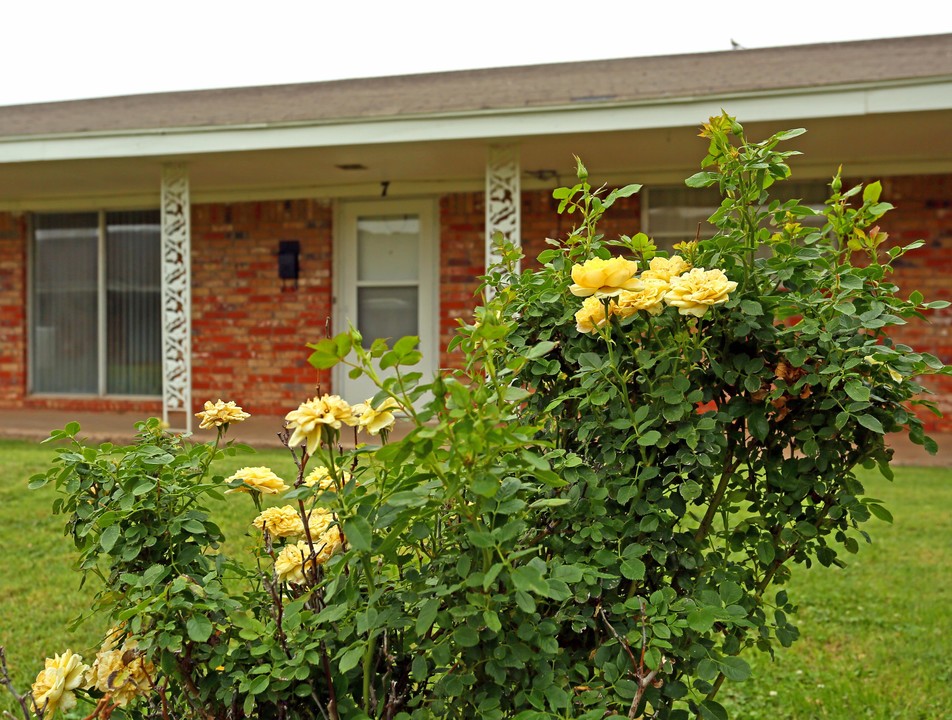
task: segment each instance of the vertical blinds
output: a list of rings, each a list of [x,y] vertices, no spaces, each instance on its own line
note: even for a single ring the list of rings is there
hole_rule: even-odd
[[[97,213],[59,213],[34,216],[32,336],[32,391],[50,393],[157,395],[161,393],[160,231],[158,210]]]

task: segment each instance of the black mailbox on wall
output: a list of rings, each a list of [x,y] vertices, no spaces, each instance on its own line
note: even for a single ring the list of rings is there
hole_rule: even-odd
[[[296,288],[300,272],[299,268],[300,242],[296,240],[283,240],[279,242],[278,259],[278,264],[279,278],[283,281],[293,281]]]

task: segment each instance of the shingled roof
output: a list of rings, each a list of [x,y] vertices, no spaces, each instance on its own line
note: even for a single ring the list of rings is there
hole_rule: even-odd
[[[586,106],[623,105],[676,99],[747,95],[794,90],[798,88],[834,88],[910,82],[952,76],[952,34],[694,54],[593,61],[270,86],[149,94],[62,102],[0,107],[0,137],[65,135],[187,128],[331,123],[401,117],[473,114]]]

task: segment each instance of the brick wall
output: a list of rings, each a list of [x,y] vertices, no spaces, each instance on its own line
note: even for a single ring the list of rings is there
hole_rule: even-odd
[[[485,233],[485,209],[483,193],[461,193],[443,196],[440,201],[440,301],[441,307],[440,322],[441,367],[448,368],[462,367],[462,359],[458,353],[446,353],[446,348],[461,320],[468,322],[472,320],[474,307],[477,302],[478,277],[484,273]],[[561,215],[557,213],[558,202],[553,199],[549,190],[523,192],[521,206],[521,230],[524,268],[537,267],[536,257],[547,247],[546,238],[564,238],[571,230],[576,216]],[[640,228],[640,200],[636,197],[620,199],[602,224],[602,231],[608,236],[633,235]]]
[[[205,399],[235,399],[253,413],[283,414],[318,387],[330,389],[330,373],[316,371],[308,364],[305,343],[319,339],[332,312],[333,211],[329,203],[313,200],[194,205],[192,210],[193,398],[197,409]],[[897,206],[882,222],[892,239],[903,244],[922,238],[926,246],[898,264],[894,279],[906,294],[917,288],[929,299],[952,299],[952,176],[892,177],[884,180],[883,198]],[[47,398],[26,396],[26,223],[23,217],[0,213],[0,408],[45,407],[73,410],[128,411],[152,415],[161,412],[160,401],[113,398]],[[459,367],[461,357],[444,352],[460,319],[469,320],[476,302],[475,293],[484,264],[484,206],[482,193],[455,193],[440,197],[440,318],[441,367]],[[570,230],[575,216],[559,216],[549,191],[524,192],[522,200],[523,246],[529,268],[549,237],[564,237]],[[913,323],[896,331],[896,339],[952,363],[952,311],[930,312],[929,323]],[[640,199],[636,196],[618,202],[599,228],[609,237],[638,232],[640,224]],[[300,279],[297,288],[282,285],[277,272],[277,249],[281,239],[301,242]],[[929,380],[947,417],[939,422],[926,417],[931,430],[952,431],[952,378]]]
[[[328,372],[318,372],[306,362],[309,352],[304,345],[322,338],[332,310],[332,209],[329,203],[308,200],[197,205],[192,208],[193,400],[198,408],[207,399],[233,399],[253,414],[285,414],[313,393],[318,385],[326,392],[331,386]],[[277,253],[280,240],[300,241],[300,279],[296,288],[278,278]]]
[[[3,212],[0,216],[0,407],[17,407],[21,405],[26,384],[26,265],[26,222],[23,216],[16,216]]]
[[[890,242],[905,245],[920,239],[925,240],[925,246],[896,261],[893,282],[900,287],[903,297],[917,289],[928,300],[943,300],[952,302],[952,175],[938,176],[902,176],[883,179],[882,199],[897,207],[882,219],[881,225],[890,235]],[[952,307],[946,309],[927,312],[928,322],[914,321],[893,331],[896,341],[935,355],[946,364],[952,364]],[[938,421],[931,413],[921,415],[932,431],[952,432],[952,377],[931,377],[922,383],[936,394],[936,400],[945,417]]]

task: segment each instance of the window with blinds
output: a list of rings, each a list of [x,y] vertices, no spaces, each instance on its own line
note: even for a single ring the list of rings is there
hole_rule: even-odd
[[[677,243],[694,240],[696,236],[700,239],[713,237],[716,228],[708,222],[708,218],[720,207],[721,197],[716,187],[696,189],[681,186],[671,187],[649,188],[643,197],[643,226],[661,250],[670,250]],[[786,181],[773,185],[770,190],[772,197],[785,201],[794,198],[800,199],[804,205],[820,211],[828,195],[828,187],[822,182],[798,182]],[[821,218],[808,218],[802,223],[822,225]]]
[[[37,214],[33,224],[31,332],[31,386],[34,393],[104,394],[153,396],[161,394],[160,219],[158,210],[138,211]]]

